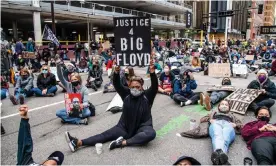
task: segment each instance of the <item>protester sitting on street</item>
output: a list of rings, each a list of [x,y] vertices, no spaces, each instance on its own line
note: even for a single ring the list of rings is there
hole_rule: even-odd
[[[181,157],[177,159],[177,161],[172,165],[184,166],[199,165],[201,165],[201,163],[197,161],[197,160],[192,157],[185,156],[181,156]]]
[[[196,104],[198,101],[200,97],[199,98],[199,94],[193,93],[195,92],[191,91],[197,88],[197,84],[192,73],[191,74],[190,70],[185,70],[180,72],[180,81],[179,79],[175,79],[173,83],[173,91],[172,96],[174,101],[182,107],[187,105]]]
[[[70,60],[68,57],[67,53],[69,52],[65,49],[64,48],[60,54],[60,57],[64,60]]]
[[[192,61],[191,59],[191,64],[192,68],[198,72],[202,70],[201,66],[201,62],[198,56],[193,56]]]
[[[7,96],[8,98],[7,93],[9,93],[9,85],[6,79],[3,78],[5,77],[0,76],[1,80],[1,100],[5,99]]]
[[[135,76],[134,69],[131,67],[129,66],[125,68],[123,74],[122,76],[121,74],[121,81],[122,85],[128,87],[129,82],[132,77]]]
[[[271,69],[268,74],[270,76],[275,76],[276,74],[276,57],[273,57],[272,60]]]
[[[71,82],[66,81],[62,72],[61,63],[61,61],[57,61],[57,71],[58,77],[61,82],[66,88],[66,90],[68,94],[73,93],[79,93],[81,96],[81,103],[78,103],[77,108],[76,108],[79,114],[76,115],[74,111],[70,110],[63,109],[56,112],[56,116],[60,118],[61,118],[63,123],[79,124],[83,124],[87,125],[88,121],[87,117],[91,116],[91,112],[89,109],[88,94],[88,90],[83,84],[82,86],[82,81],[81,76],[77,73],[71,74],[71,79],[70,77]]]
[[[269,108],[273,106],[275,102],[276,96],[276,87],[274,83],[268,78],[268,73],[263,69],[262,69],[258,71],[257,75],[257,79],[252,81],[248,86],[247,88],[250,89],[257,89],[262,91],[262,95],[261,93],[249,106],[249,110],[251,110],[256,111],[258,107],[265,106]]]
[[[125,87],[121,84],[119,72],[120,72],[120,68],[118,65],[115,70],[113,80],[115,88],[118,93],[121,97],[123,101],[122,115],[117,125],[101,134],[96,135],[83,140],[81,140],[71,136],[68,131],[65,134],[70,148],[72,152],[76,151],[79,147],[84,146],[93,146],[97,143],[104,143],[110,141],[112,141],[109,146],[109,149],[112,150],[116,148],[121,148],[127,146],[133,146],[142,145],[146,144],[151,141],[156,137],[156,133],[152,125],[152,120],[151,109],[153,102],[158,90],[158,81],[155,72],[153,61],[151,61],[150,66],[150,70],[151,86],[148,90],[143,90],[143,86],[144,82],[141,77],[134,77],[130,79],[129,87]]]
[[[19,54],[18,57],[17,64],[16,62],[17,66],[17,70],[19,71],[24,68],[26,63],[21,54]]]
[[[42,66],[40,62],[39,63],[38,59],[34,59],[34,63],[33,61],[31,69],[33,73],[40,72],[40,70]]]
[[[156,74],[160,74],[162,72],[162,68],[157,59],[152,60],[154,61],[154,65]],[[149,68],[150,70],[149,66],[147,70],[147,74],[149,77],[150,72]]]
[[[83,57],[81,57],[78,67],[78,69],[80,73],[84,73],[85,71],[85,74],[88,70],[88,64],[87,60]]]
[[[33,38],[29,38],[27,43],[26,46],[26,51],[30,52],[34,52],[35,50],[35,45],[32,39]]]
[[[158,89],[159,92],[165,94],[170,95],[170,94],[172,91],[172,84],[175,78],[175,76],[170,70],[169,66],[165,66],[164,68],[164,72],[161,73],[160,78],[159,77],[160,83]]]
[[[257,119],[257,120],[248,123],[244,125],[241,131],[241,134],[243,138],[247,143],[247,148],[252,150],[251,151],[253,155],[256,159],[258,165],[276,165],[276,123],[272,124],[273,123],[269,123],[272,113],[267,107],[261,107],[256,110],[255,115]]]
[[[224,100],[223,99],[218,106],[218,110],[217,111],[213,111],[211,115],[210,114],[210,119],[209,134],[212,140],[213,153],[212,153],[211,157],[211,161],[212,161],[214,165],[221,165],[228,164],[228,157],[227,155],[230,144],[235,140],[235,129],[240,129],[241,127],[241,121],[234,116],[234,114],[230,113],[230,106],[228,102]]]
[[[20,74],[20,77],[17,79],[14,93],[14,97],[13,95],[10,95],[10,99],[13,104],[16,105],[19,103],[22,104],[24,104],[25,97],[29,97],[33,95],[33,90],[32,92],[33,84],[33,78],[27,68],[25,68],[21,70],[19,74]]]
[[[222,81],[222,85],[220,86],[214,86],[207,89],[207,92],[212,94],[208,95],[209,94],[205,95],[202,92],[200,95],[200,105],[205,106],[206,110],[210,111],[213,107],[216,104],[225,98],[233,92],[235,91],[235,89],[232,85],[231,87],[231,81],[229,77],[224,77]]]
[[[49,57],[50,59],[51,55],[49,48],[44,48],[42,52],[42,58],[44,61],[46,65],[48,65]]]
[[[36,96],[42,97],[53,97],[55,94],[57,90],[57,86],[56,85],[57,83],[55,75],[50,72],[50,70],[49,66],[45,65],[43,65],[41,69],[41,74],[38,75],[37,80],[37,88],[33,88],[33,92],[34,92]]]
[[[97,62],[96,60],[93,64],[92,69],[89,70],[87,81],[86,87],[90,87],[96,91],[97,91],[97,87],[98,89],[101,85],[103,81],[102,74],[99,64],[98,60]]]
[[[34,161],[32,157],[33,147],[33,143],[31,134],[31,130],[29,122],[28,111],[28,106],[26,105],[21,105],[19,109],[19,113],[21,117],[21,120],[18,135],[18,144],[17,161],[17,165],[46,165],[44,166],[51,165],[60,165],[62,164],[64,159],[64,155],[62,152],[58,151],[53,152],[45,161],[40,164],[39,164],[35,162]]]

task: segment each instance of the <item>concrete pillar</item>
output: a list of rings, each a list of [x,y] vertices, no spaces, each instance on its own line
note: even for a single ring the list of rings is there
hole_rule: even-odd
[[[42,35],[41,26],[41,19],[40,12],[33,12],[33,18],[34,34],[35,38],[34,41],[35,41],[37,46],[41,46],[42,44],[42,38],[41,33]],[[40,7],[39,0],[32,0],[32,6],[35,7]]]
[[[95,32],[93,30],[93,23],[90,23],[90,36],[91,40],[94,40],[95,42]]]
[[[18,39],[18,35],[17,26],[17,21],[13,21],[13,25],[12,23],[13,27],[13,37],[16,41]]]
[[[40,12],[34,12],[33,15],[33,20],[34,30],[34,34],[35,38],[34,41],[36,41],[36,45],[39,46],[43,45],[42,44],[42,38],[41,33],[42,35],[41,27],[41,23]]]
[[[196,25],[197,21],[196,22],[197,18],[197,3],[195,0],[193,3],[193,19],[192,17],[193,21],[192,26],[193,27],[195,28],[197,24]]]

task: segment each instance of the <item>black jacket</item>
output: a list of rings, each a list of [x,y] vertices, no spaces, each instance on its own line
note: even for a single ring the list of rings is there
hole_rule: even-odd
[[[123,102],[122,114],[117,126],[123,128],[128,133],[126,139],[130,138],[135,135],[135,134],[140,127],[147,126],[152,126],[152,120],[151,109],[153,102],[158,90],[158,81],[155,73],[151,73],[150,75],[151,81],[151,86],[149,89],[145,90],[143,94],[138,97],[135,97],[131,95],[130,90],[128,87],[123,87],[120,81],[120,75],[115,73],[114,74],[113,81],[115,89],[121,97],[124,103]]]
[[[262,94],[255,100],[260,101],[271,98],[274,99],[276,99],[276,87],[274,83],[269,79],[267,79],[265,83],[264,83],[262,87],[261,88],[261,84],[256,80],[253,80],[248,86],[247,88],[250,89],[265,89],[266,93],[267,94]]]
[[[41,90],[49,88],[52,86],[55,86],[57,83],[56,79],[54,74],[50,73],[49,72],[46,78],[44,78],[43,74],[38,75],[37,82],[37,87]]]

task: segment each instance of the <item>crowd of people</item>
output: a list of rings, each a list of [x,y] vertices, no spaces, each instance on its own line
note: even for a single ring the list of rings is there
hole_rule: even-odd
[[[23,51],[36,52],[35,44],[30,37],[25,47],[19,39],[12,50],[13,58],[12,62],[20,73],[14,75],[14,93],[9,91],[9,81],[1,76],[1,100],[8,97],[14,105],[21,104],[19,110],[21,118],[18,140],[18,165],[25,165],[34,164],[32,157],[32,139],[30,133],[30,126],[28,122],[26,99],[34,95],[38,97],[54,97],[58,89],[57,85],[68,94],[80,94],[80,98],[73,98],[71,109],[66,108],[56,111],[56,116],[60,118],[62,123],[87,125],[90,116],[95,116],[95,108],[89,100],[88,93],[88,87],[96,91],[103,85],[103,66],[105,66],[110,80],[104,87],[104,92],[117,92],[123,102],[121,117],[116,125],[108,130],[96,135],[83,139],[72,136],[69,132],[64,133],[71,151],[74,152],[81,147],[93,146],[97,143],[105,143],[110,141],[109,150],[130,146],[144,145],[155,139],[156,133],[152,125],[153,121],[151,110],[155,97],[158,93],[166,95],[181,107],[198,104],[202,105],[210,113],[207,117],[203,117],[202,123],[207,122],[208,126],[205,135],[211,138],[213,151],[210,157],[214,165],[220,165],[229,164],[228,157],[229,148],[236,138],[236,134],[241,134],[259,165],[271,165],[276,164],[276,124],[269,121],[272,115],[271,109],[275,102],[276,96],[276,87],[269,77],[274,76],[276,72],[275,49],[275,44],[269,40],[265,43],[255,45],[249,42],[245,43],[228,39],[227,43],[221,41],[212,48],[207,46],[200,50],[191,46],[182,49],[183,59],[189,59],[188,64],[181,67],[176,67],[171,63],[167,63],[162,67],[159,62],[157,55],[161,50],[156,41],[153,42],[153,51],[150,64],[146,72],[151,79],[151,86],[144,89],[144,79],[136,75],[133,67],[127,67],[123,69],[116,65],[115,52],[111,49],[105,50],[95,42],[88,46],[83,47],[80,43],[76,43],[75,50],[75,61],[66,62],[67,58],[65,50],[59,54],[43,51],[41,56],[37,53],[34,59],[23,57]],[[222,63],[226,62],[253,65],[257,62],[259,57],[266,64],[260,66],[256,71],[256,79],[251,81],[245,88],[261,90],[261,94],[249,105],[248,110],[255,112],[256,120],[245,124],[230,111],[230,103],[224,99],[236,90],[232,85],[230,77],[223,78],[219,87],[206,89],[206,92],[197,92],[198,82],[193,72],[207,71],[209,63]],[[42,165],[61,165],[64,159],[63,153],[57,151],[50,155]],[[186,156],[182,156],[173,165],[201,165],[196,159]],[[181,135],[191,137],[203,137],[198,132],[188,131]],[[80,72],[88,73],[87,79],[83,82]],[[242,59],[247,55],[254,56],[253,60]],[[34,85],[34,75],[38,71],[36,85]],[[81,51],[84,47],[85,54],[81,56]],[[5,128],[1,125],[2,135]],[[56,68],[56,73],[50,70]],[[49,48],[56,47],[49,44]]]

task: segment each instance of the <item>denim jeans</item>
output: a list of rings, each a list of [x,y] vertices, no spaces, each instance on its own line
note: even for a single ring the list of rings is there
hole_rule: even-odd
[[[33,90],[31,89],[25,93],[23,91],[21,88],[17,88],[19,89],[15,89],[14,93],[16,100],[18,100],[20,95],[23,95],[24,98],[29,97],[33,95]]]
[[[57,90],[57,87],[55,86],[51,86],[51,87],[47,89],[47,93],[46,94],[54,93],[55,94]],[[42,91],[42,90],[38,88],[34,88],[32,89],[33,91],[36,95],[37,96],[43,96]]]
[[[6,93],[8,92],[8,89],[1,89],[1,100],[6,98],[7,97]]]
[[[62,119],[65,123],[78,124],[80,123],[81,119],[81,118],[73,117],[69,117],[67,114],[67,113],[66,109],[61,109],[63,110],[60,110],[56,112],[56,116]],[[87,107],[83,109],[82,114],[82,118],[85,118],[89,117],[91,114],[91,113],[88,107]]]
[[[214,105],[229,95],[231,93],[228,91],[213,91],[211,94],[210,98],[212,106],[213,105]]]
[[[209,130],[209,134],[212,140],[212,144],[213,148],[214,151],[218,149],[224,150],[222,151],[227,154],[230,144],[234,141],[235,137],[235,131],[231,124],[227,121],[223,120],[216,120],[210,125]]]
[[[76,64],[78,59],[80,61],[81,52],[75,52],[75,62]]]

